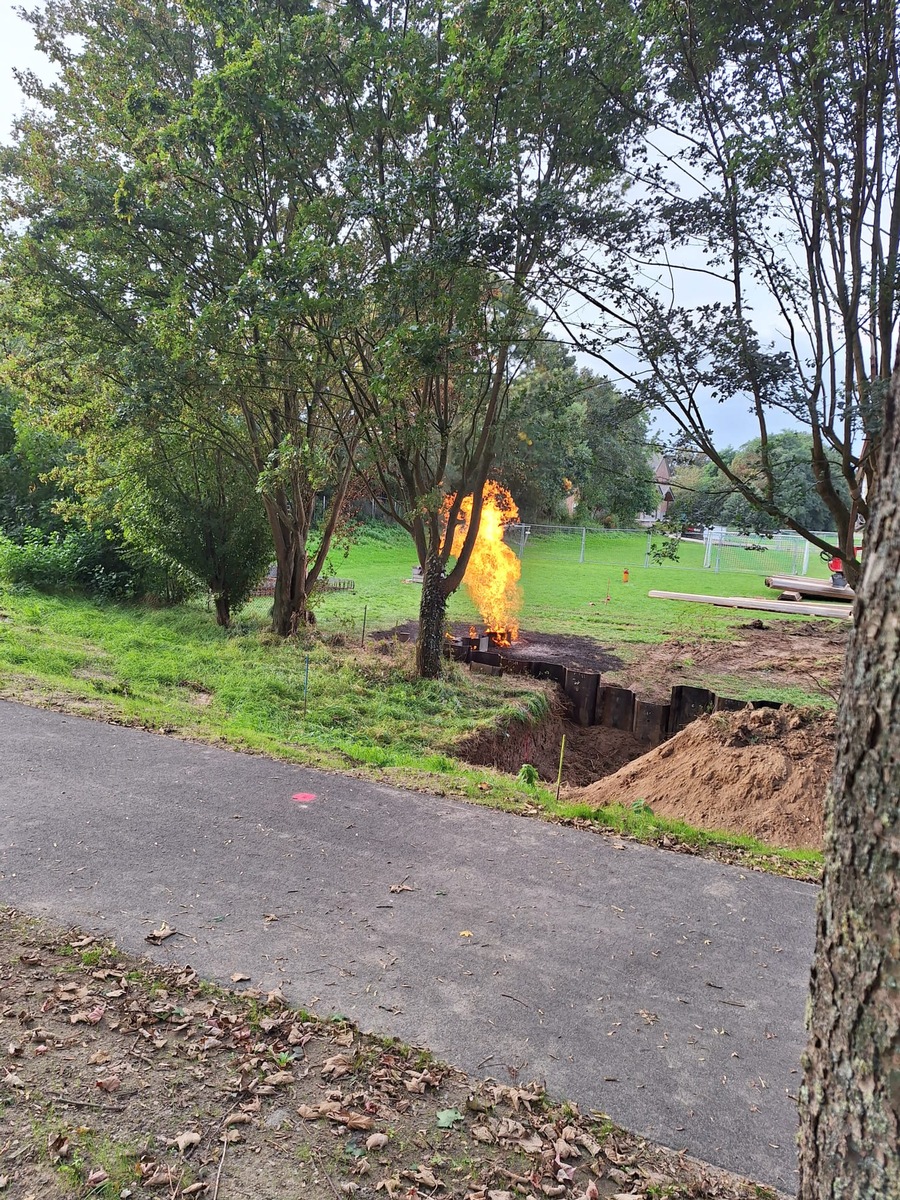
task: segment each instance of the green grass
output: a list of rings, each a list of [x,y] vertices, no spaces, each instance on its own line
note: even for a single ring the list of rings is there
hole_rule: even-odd
[[[225,634],[200,605],[160,610],[5,592],[0,599],[0,687],[5,695],[64,705],[74,711],[258,751],[313,765],[342,769],[358,767],[415,786],[450,787],[457,792],[515,805],[528,791],[496,773],[465,767],[454,758],[455,740],[499,719],[538,720],[547,710],[546,688],[524,679],[479,677],[454,664],[438,682],[414,679],[412,647],[388,643],[384,654],[372,645],[366,652],[271,637],[262,614],[247,614],[237,630]]]
[[[315,766],[351,770],[414,787],[452,792],[511,809],[582,819],[583,813],[556,806],[551,793],[489,770],[469,767],[456,757],[455,743],[481,726],[539,720],[547,711],[547,687],[519,677],[489,678],[452,664],[441,681],[414,679],[411,647],[392,642],[358,651],[364,613],[368,631],[391,628],[418,615],[419,585],[404,583],[415,560],[410,541],[400,530],[363,536],[346,555],[333,555],[334,573],[355,579],[356,591],[323,594],[316,610],[323,639],[283,641],[267,632],[269,600],[248,604],[232,631],[222,631],[201,603],[163,611],[7,590],[0,597],[0,692],[40,703],[58,703],[72,711],[256,751]],[[761,576],[716,574],[673,564],[643,568],[644,534],[599,538],[586,563],[560,561],[558,544],[527,549],[523,566],[522,627],[587,636],[626,654],[639,654],[641,645],[678,638],[695,642],[728,639],[748,613],[649,599],[650,588],[765,596]],[[463,590],[450,600],[450,620],[471,621],[478,617]],[[660,821],[647,826],[631,815],[630,835],[658,841]],[[672,835],[700,849],[714,836],[668,829]],[[795,689],[772,697],[801,703],[823,700]],[[618,830],[622,817],[594,813],[587,820]],[[729,694],[740,694],[741,680],[724,679]],[[623,583],[622,566],[629,566],[630,583]]]
[[[618,804],[600,807],[577,803],[555,802],[551,796],[549,806],[555,816],[568,820],[591,823],[599,828],[644,842],[666,846],[676,844],[701,853],[712,851],[734,861],[744,862],[750,866],[814,881],[819,880],[823,858],[820,852],[812,850],[774,848],[751,837],[724,831],[700,830],[681,821],[655,815],[649,808],[641,810]]]
[[[803,622],[810,618],[762,614],[698,604],[649,598],[648,591],[655,590],[773,599],[776,594],[764,585],[765,566],[758,573],[716,572],[702,569],[702,545],[682,543],[680,562],[645,566],[646,533],[590,534],[584,563],[579,563],[580,535],[562,533],[551,539],[529,540],[522,563],[520,624],[523,629],[591,637],[601,643],[636,655],[640,646],[674,639],[709,641],[730,639],[735,628],[760,614],[768,621]],[[388,629],[417,617],[420,587],[401,581],[409,576],[415,557],[410,539],[400,530],[390,530],[379,541],[365,537],[344,556],[332,556],[336,574],[356,580],[356,591],[326,594],[316,610],[323,628],[343,630],[349,638],[360,638],[365,613],[367,630]],[[449,599],[448,616],[451,621],[478,622],[479,616],[463,587]],[[808,692],[773,696],[769,698],[798,702],[801,696],[812,699]],[[261,617],[267,609],[267,601],[255,601],[250,609]],[[622,582],[624,568],[629,569],[629,583]]]

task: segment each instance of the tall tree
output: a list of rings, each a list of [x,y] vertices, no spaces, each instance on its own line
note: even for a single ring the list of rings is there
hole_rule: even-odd
[[[800,1200],[890,1200],[900,1194],[900,685],[900,622],[900,371],[895,370],[882,428],[876,489],[839,710],[836,767],[826,807],[826,860],[808,1019],[810,1036],[801,1091]]]
[[[121,419],[150,423],[178,415],[189,435],[240,459],[257,475],[278,564],[273,624],[284,635],[304,618],[310,587],[321,570],[351,475],[353,411],[336,403],[327,333],[334,318],[333,275],[349,228],[338,195],[323,195],[339,152],[340,122],[334,119],[334,97],[323,88],[326,58],[337,46],[325,10],[310,4],[170,4],[149,0],[128,4],[63,0],[28,17],[58,75],[49,85],[25,73],[19,80],[36,108],[18,124],[16,142],[5,158],[6,267],[17,283],[13,312],[26,343],[32,382],[43,364],[43,386],[62,391],[57,369],[102,381]],[[327,491],[331,504],[312,554],[309,547],[315,504]]]
[[[341,336],[342,373],[360,422],[379,492],[414,540],[424,572],[417,661],[420,673],[432,677],[440,672],[446,601],[463,579],[478,529],[483,495],[511,382],[529,352],[525,318],[531,296],[559,291],[549,269],[564,244],[595,219],[619,167],[621,146],[634,120],[616,98],[638,58],[629,6],[609,0],[587,12],[565,0],[522,0],[438,6],[427,0],[373,0],[342,9],[346,40],[356,47],[354,68],[339,84],[348,117],[342,164],[343,183],[365,223],[373,259],[371,274],[358,294],[358,315]],[[450,561],[462,499],[473,496],[473,516],[455,562]]]
[[[866,516],[878,455],[881,409],[893,359],[898,313],[896,280],[900,247],[900,93],[895,0],[814,0],[800,7],[780,0],[760,5],[744,0],[713,6],[688,6],[669,0],[649,0],[640,7],[646,33],[648,89],[643,110],[655,125],[643,158],[631,164],[642,185],[623,212],[619,237],[569,275],[578,293],[596,302],[593,324],[604,336],[594,349],[603,355],[612,330],[650,370],[633,376],[644,398],[665,410],[685,437],[708,457],[747,501],[825,550],[843,556],[851,583],[859,571],[853,531]],[[778,498],[775,465],[769,454],[772,414],[787,413],[810,431],[810,469],[838,536],[835,544],[819,537]],[[749,409],[758,425],[760,470],[752,480],[731,470],[712,431],[715,405],[727,401]]]

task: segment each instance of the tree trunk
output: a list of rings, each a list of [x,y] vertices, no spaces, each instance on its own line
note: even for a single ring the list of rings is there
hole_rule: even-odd
[[[213,596],[216,614],[216,621],[218,625],[226,628],[230,626],[230,598],[227,593],[217,593]]]
[[[444,642],[447,596],[444,584],[444,565],[438,555],[432,552],[427,557],[424,566],[418,637],[416,648],[416,668],[419,677],[433,679],[441,675],[444,662]]]
[[[865,558],[839,709],[836,767],[827,804],[826,867],[820,905],[808,1020],[810,1036],[801,1091],[800,1200],[896,1200],[900,1195],[900,418],[900,375],[896,371],[886,408],[881,464],[866,542]]]
[[[282,528],[280,538],[276,539],[276,577],[272,618],[272,631],[280,636],[286,637],[296,634],[298,628],[309,622],[308,603],[306,537],[297,530]]]

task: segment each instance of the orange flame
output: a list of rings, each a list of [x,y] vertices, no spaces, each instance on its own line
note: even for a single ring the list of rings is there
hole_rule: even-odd
[[[518,613],[522,598],[518,582],[521,572],[521,564],[514,551],[503,542],[504,527],[518,519],[518,510],[508,491],[499,484],[489,480],[485,486],[482,513],[476,540],[466,571],[464,583],[488,630],[492,631],[500,644],[508,644],[518,638]],[[472,496],[467,496],[462,500],[459,522],[453,538],[452,553],[457,556],[462,549],[472,512]]]

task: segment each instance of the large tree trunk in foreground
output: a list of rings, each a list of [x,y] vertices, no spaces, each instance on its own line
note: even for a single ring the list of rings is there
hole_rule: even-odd
[[[444,566],[439,556],[431,552],[426,559],[424,566],[418,638],[416,645],[416,661],[417,675],[422,678],[437,679],[442,673],[447,599],[444,575]]]
[[[801,1092],[801,1200],[896,1200],[900,1195],[900,417],[900,374],[895,373],[886,410],[884,436],[873,517],[866,538],[864,564],[839,711],[836,766],[827,812],[825,880],[819,908],[816,954],[812,977],[809,1016],[810,1037]]]

